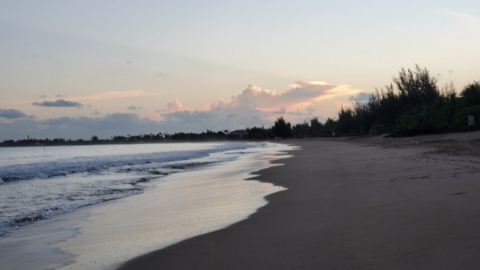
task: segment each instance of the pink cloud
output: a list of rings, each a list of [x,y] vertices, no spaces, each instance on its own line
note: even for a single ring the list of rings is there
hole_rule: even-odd
[[[161,116],[159,116],[161,115],[155,112],[146,112],[148,113],[140,114],[141,118],[146,118],[151,120],[154,121],[158,122],[162,120]]]
[[[226,106],[227,104],[228,103],[223,100],[223,99],[220,98],[210,104],[210,106],[206,106],[210,109],[219,108],[219,107],[222,108]]]
[[[275,90],[263,90],[259,87],[251,84],[238,95],[234,95],[228,100],[218,99],[209,104],[204,105],[201,109],[192,111],[187,107],[182,105],[180,101],[176,99],[168,103],[164,114],[150,115],[149,119],[157,121],[176,121],[193,122],[200,121],[201,117],[209,117],[210,120],[215,119],[219,121],[231,121],[230,125],[238,124],[249,125],[253,125],[261,123],[269,123],[274,120],[279,116],[283,116],[290,119],[295,118],[308,118],[313,116],[311,104],[321,100],[330,99],[339,96],[350,96],[360,92],[345,85],[330,84],[322,82],[313,82],[297,81],[291,88],[278,94]],[[251,124],[247,123],[251,120]]]
[[[243,107],[253,108],[261,111],[270,112],[284,110],[289,112],[304,109],[314,102],[340,95],[350,95],[359,91],[353,90],[344,85],[338,85],[321,82],[312,82],[298,81],[290,87],[292,88],[281,93],[277,94],[275,90],[263,90],[259,87],[251,84],[239,95],[233,95],[229,101],[219,99],[204,107],[206,109]]]
[[[172,101],[167,103],[167,109],[168,113],[172,113],[174,112],[183,110],[184,108],[179,100],[176,99]]]

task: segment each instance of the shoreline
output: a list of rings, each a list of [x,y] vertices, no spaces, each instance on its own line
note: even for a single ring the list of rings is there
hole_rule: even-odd
[[[217,163],[198,167],[142,184],[148,186],[144,193],[109,201],[99,204],[83,207],[71,212],[25,226],[6,238],[0,240],[1,259],[5,269],[113,269],[129,259],[196,235],[219,229],[246,218],[264,204],[264,195],[282,190],[284,188],[267,183],[244,181],[252,172],[262,168],[272,166],[268,161],[284,157],[278,149],[285,149],[281,145],[266,152],[260,148],[252,148],[234,161]],[[223,155],[219,153],[211,155]]]
[[[232,139],[215,139],[193,140],[172,140],[146,141],[116,142],[101,142],[92,142],[90,141],[61,144],[61,143],[56,144],[30,145],[2,145],[0,142],[0,148],[5,148],[28,147],[46,147],[63,146],[61,147],[70,146],[91,146],[114,145],[133,145],[156,144],[183,143],[211,143],[234,142],[249,142],[254,143],[265,142],[274,143],[277,139],[271,139],[253,140],[241,138],[234,138]]]
[[[462,155],[448,155],[429,152],[428,148],[411,144],[406,147],[386,147],[365,141],[354,143],[343,140],[314,140],[288,141],[291,145],[301,146],[303,150],[294,153],[294,157],[280,161],[283,165],[260,170],[252,180],[267,182],[286,187],[288,191],[272,194],[266,197],[269,203],[247,219],[221,230],[186,240],[169,247],[136,258],[123,265],[119,270],[140,269],[352,269],[360,268],[375,269],[478,269],[480,265],[480,246],[477,242],[480,238],[480,184],[477,180],[480,174],[480,160],[478,156]],[[446,135],[455,138],[456,134]]]
[[[15,231],[18,227],[66,213],[87,205],[96,204],[115,199],[144,192],[143,184],[156,178],[184,171],[184,169],[236,159],[242,153],[241,149],[257,148],[274,144],[256,143],[190,143],[172,144],[140,145],[77,146],[67,147],[60,146],[47,148],[47,152],[42,148],[24,148],[0,149],[0,207],[3,211],[0,215],[0,237],[6,236]],[[209,154],[223,152],[237,149],[241,151],[212,158]]]

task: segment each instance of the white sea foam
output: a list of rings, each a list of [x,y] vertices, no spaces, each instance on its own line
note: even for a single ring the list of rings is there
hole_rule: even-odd
[[[97,156],[93,157],[85,156],[74,157],[66,159],[47,162],[40,162],[28,164],[20,164],[0,167],[0,179],[7,181],[40,178],[44,178],[60,176],[65,176],[69,174],[87,172],[92,172],[104,170],[114,167],[118,167],[128,165],[138,165],[154,163],[164,163],[176,161],[197,159],[211,155],[209,154],[233,150],[252,148],[253,144],[245,144],[231,143],[216,146],[211,148],[195,150],[135,154],[108,156]]]
[[[47,216],[58,211],[72,211],[81,204],[99,197],[105,198],[118,196],[124,192],[148,191],[130,198],[83,209],[39,223],[34,226],[24,226],[20,231],[0,240],[0,260],[4,269],[61,269],[66,270],[89,269],[109,270],[116,269],[124,262],[130,259],[198,235],[221,229],[246,218],[267,203],[263,196],[286,189],[269,183],[242,180],[252,177],[252,172],[271,166],[269,161],[279,158],[278,152],[291,148],[282,144],[268,144],[255,144],[260,147],[216,153],[199,159],[174,161],[162,164],[162,169],[154,163],[113,167],[102,171],[71,174],[66,176],[5,182],[4,186],[16,187],[29,197],[29,201],[46,202],[48,197],[44,196],[39,198],[33,194],[48,194],[53,201],[62,203],[61,207],[45,209],[41,214]],[[189,166],[213,163],[240,158],[240,160],[198,170],[184,170]],[[188,171],[163,178],[152,179],[163,176],[159,172],[175,172]],[[18,205],[23,194],[11,194],[18,199]],[[153,183],[144,183],[142,179],[149,180]]]
[[[48,157],[46,162],[33,162],[25,164],[9,164],[4,166],[0,163],[0,198],[0,236],[9,234],[21,225],[75,210],[79,207],[141,193],[148,187],[144,182],[155,181],[168,174],[180,172],[189,167],[223,162],[236,159],[241,153],[237,150],[246,151],[250,148],[261,146],[260,144],[232,143],[216,144],[177,144],[180,151],[149,152],[129,146],[110,146],[114,150],[101,146],[106,155],[98,155],[86,156],[80,151],[81,156],[75,156],[69,147],[55,148],[56,155]],[[125,154],[125,150],[119,151],[117,147],[130,147],[132,154]],[[115,156],[107,153],[119,153],[123,153]],[[214,153],[225,153],[220,155],[210,155]],[[17,158],[17,162],[22,162],[22,158]],[[192,150],[185,150],[189,148],[197,148]],[[171,150],[173,144],[169,144]]]

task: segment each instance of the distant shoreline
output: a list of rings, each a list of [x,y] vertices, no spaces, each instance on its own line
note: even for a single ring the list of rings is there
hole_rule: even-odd
[[[81,146],[104,145],[124,145],[147,144],[151,144],[174,143],[191,143],[214,142],[249,142],[268,141],[272,141],[275,139],[267,140],[268,139],[262,140],[257,140],[235,139],[206,139],[204,140],[175,140],[153,141],[143,141],[121,142],[110,142],[112,141],[102,142],[103,141],[95,142],[88,141],[82,142],[63,143],[55,144],[41,144],[35,145],[31,144],[27,145],[4,145],[0,143],[0,148],[3,147],[39,147],[62,146]]]

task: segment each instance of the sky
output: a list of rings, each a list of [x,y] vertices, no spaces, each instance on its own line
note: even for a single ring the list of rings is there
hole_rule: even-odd
[[[208,130],[233,130],[256,126],[270,127],[279,115],[294,124],[317,117],[321,120],[336,116],[339,108],[349,106],[356,100],[366,100],[370,94],[390,83],[402,68],[426,67],[438,80],[440,87],[453,81],[458,93],[467,84],[480,80],[480,1],[353,1],[145,1],[107,1],[73,0],[69,1],[3,0],[0,6],[0,140],[32,138],[90,138],[93,134],[105,139],[115,135],[185,132],[200,132]]]

